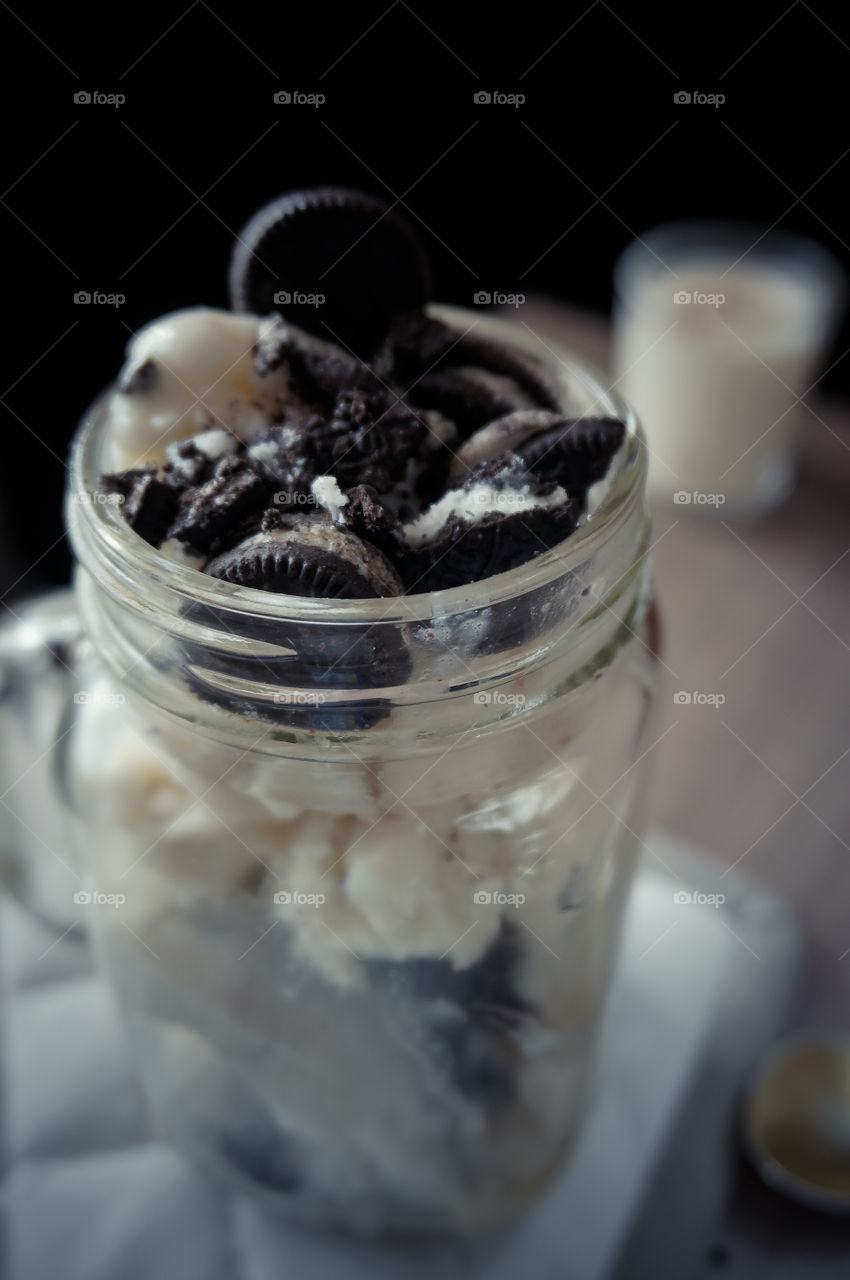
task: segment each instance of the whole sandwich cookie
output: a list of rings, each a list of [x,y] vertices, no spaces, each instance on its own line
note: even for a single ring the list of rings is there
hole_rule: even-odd
[[[428,265],[410,227],[382,201],[361,193],[327,187],[282,196],[259,211],[238,237],[229,275],[235,316],[203,309],[166,317],[135,338],[111,405],[111,417],[125,442],[134,423],[145,420],[146,442],[165,424],[163,453],[140,450],[141,456],[165,458],[102,476],[102,487],[120,496],[122,513],[142,539],[217,579],[261,591],[332,600],[381,598],[466,585],[516,567],[560,544],[586,516],[588,489],[604,477],[625,436],[624,423],[608,417],[566,418],[551,370],[529,353],[438,321],[423,310],[428,294]],[[162,399],[171,384],[184,387],[173,415]],[[186,387],[198,388],[195,404],[184,404]],[[212,347],[205,352],[204,329],[209,326]]]

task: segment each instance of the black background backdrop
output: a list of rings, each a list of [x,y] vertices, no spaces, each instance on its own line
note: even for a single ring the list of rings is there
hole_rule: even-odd
[[[1,375],[5,446],[0,478],[9,561],[6,586],[23,593],[68,576],[60,513],[66,449],[81,412],[117,369],[131,331],[165,311],[198,303],[226,305],[225,276],[232,235],[261,202],[291,187],[331,182],[401,199],[431,255],[436,298],[469,305],[476,290],[544,291],[603,312],[609,307],[611,264],[633,234],[665,219],[691,215],[732,216],[802,231],[820,240],[848,265],[846,88],[850,78],[850,19],[819,5],[682,7],[667,16],[623,3],[573,6],[393,3],[332,8],[315,5],[236,6],[198,0],[185,9],[68,7],[62,15],[4,7],[3,273],[7,355]],[[126,295],[121,307],[74,305],[77,289]],[[279,90],[325,94],[322,107],[274,104]],[[674,104],[678,90],[726,94],[723,106]],[[479,90],[526,94],[521,107],[474,103]],[[74,103],[76,91],[126,95],[121,107]],[[848,390],[850,361],[842,361],[827,380],[832,391]]]

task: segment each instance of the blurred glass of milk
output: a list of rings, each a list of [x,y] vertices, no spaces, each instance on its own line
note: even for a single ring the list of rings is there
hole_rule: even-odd
[[[753,515],[781,501],[792,487],[795,471],[795,438],[800,412],[799,401],[815,379],[835,326],[844,296],[844,275],[834,258],[821,246],[796,235],[734,223],[682,222],[657,227],[631,243],[616,263],[613,367],[617,387],[642,417],[650,451],[650,486],[657,500],[735,515]]]

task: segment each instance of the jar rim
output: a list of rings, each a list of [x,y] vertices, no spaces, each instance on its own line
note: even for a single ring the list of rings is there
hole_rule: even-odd
[[[623,420],[627,437],[612,462],[606,481],[607,489],[598,505],[567,539],[515,568],[472,583],[443,590],[365,599],[326,600],[268,592],[215,579],[195,568],[176,563],[139,536],[124,519],[117,505],[92,500],[100,488],[100,453],[105,427],[105,411],[113,386],[101,393],[83,417],[71,448],[67,505],[69,533],[78,557],[85,562],[84,543],[110,558],[114,567],[134,565],[142,576],[184,601],[275,621],[355,625],[398,622],[427,622],[434,617],[475,612],[530,593],[575,570],[597,552],[642,495],[647,462],[643,430],[633,410],[601,371],[566,349],[542,341],[527,325],[529,340],[514,322],[501,317],[481,316],[459,307],[435,306],[428,311],[449,323],[467,325],[472,318],[476,327],[512,345],[537,350],[543,344],[557,363],[557,372],[566,392],[582,391],[590,399],[592,408]]]

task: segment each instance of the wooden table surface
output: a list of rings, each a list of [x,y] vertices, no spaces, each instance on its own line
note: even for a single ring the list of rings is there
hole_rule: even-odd
[[[813,943],[812,965],[797,1018],[799,1024],[832,1024],[850,1030],[850,406],[814,400],[804,419],[799,482],[790,499],[768,516],[747,524],[726,519],[722,510],[654,506],[653,556],[662,623],[662,655],[666,668],[662,728],[673,726],[652,754],[650,822],[696,843],[717,861],[718,880],[703,891],[722,891],[722,873],[735,866],[773,885],[792,901]],[[604,369],[609,367],[609,327],[597,317],[539,300],[530,302],[517,314],[532,330],[575,351]],[[722,707],[672,704],[675,689],[724,694]]]

